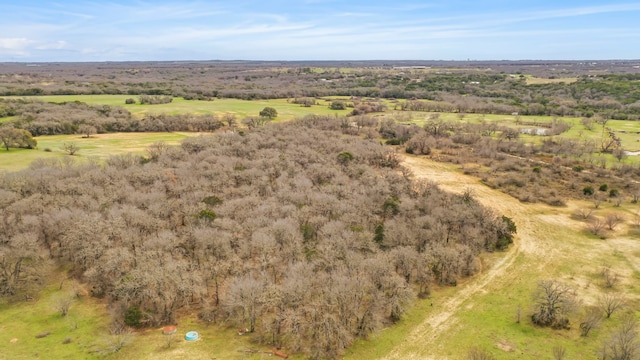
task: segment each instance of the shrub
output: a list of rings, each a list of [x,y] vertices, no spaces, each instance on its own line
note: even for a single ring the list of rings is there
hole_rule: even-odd
[[[340,101],[334,101],[329,105],[330,109],[335,110],[345,110],[346,108],[346,106],[344,102]]]
[[[594,194],[594,188],[591,186],[585,186],[583,189],[583,194],[589,196]]]
[[[198,218],[204,220],[213,221],[217,218],[216,213],[210,210],[204,209],[205,210],[201,210],[198,215]]]
[[[608,189],[608,185],[606,184],[601,184],[599,188],[599,191],[606,192]]]
[[[384,225],[383,223],[379,223],[376,227],[374,233],[374,242],[381,246],[383,242],[385,237],[384,232]]]
[[[275,108],[271,107],[266,107],[261,111],[260,111],[259,115],[267,118],[272,119],[278,116],[277,110]]]
[[[617,197],[619,195],[619,191],[616,189],[611,189],[609,192],[609,197]]]
[[[307,241],[311,240],[315,237],[316,231],[314,227],[310,225],[306,224],[302,224],[300,227],[300,230],[302,234],[304,240]]]
[[[341,152],[337,157],[339,163],[343,165],[345,165],[351,161],[353,160],[353,155],[349,152],[344,151],[346,152]]]
[[[141,310],[138,307],[134,306],[132,307],[131,307],[125,312],[124,317],[124,322],[127,326],[134,327],[141,327],[142,314]]]
[[[202,202],[210,206],[214,206],[222,204],[223,202],[219,197],[215,196],[208,196],[203,199]]]
[[[385,141],[385,144],[390,145],[402,145],[404,143],[403,139],[398,138],[394,138]]]

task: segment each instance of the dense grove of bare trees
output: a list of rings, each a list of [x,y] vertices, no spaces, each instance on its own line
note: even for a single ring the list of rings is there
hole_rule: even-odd
[[[256,128],[243,135],[232,133],[186,139],[180,147],[153,146],[145,158],[132,155],[115,156],[104,165],[43,160],[34,162],[28,170],[0,176],[0,297],[22,297],[49,260],[65,265],[91,289],[91,295],[108,298],[118,320],[147,326],[175,322],[178,311],[188,307],[199,309],[202,318],[249,330],[259,341],[299,351],[315,358],[336,356],[357,337],[364,337],[383,325],[400,319],[414,297],[428,294],[433,282],[448,285],[479,270],[478,253],[506,247],[516,230],[512,222],[482,207],[469,195],[447,195],[432,183],[412,181],[391,148],[341,132],[341,122],[335,118],[310,117],[287,124],[272,124]]]
[[[96,133],[119,132],[152,132],[175,131],[187,131],[204,132],[216,130],[223,125],[223,121],[213,114],[198,115],[194,114],[146,114],[141,118],[134,117],[129,111],[122,107],[105,105],[92,106],[79,102],[74,102],[58,104],[24,99],[16,100],[0,99],[0,108],[4,108],[7,115],[17,117],[10,123],[15,127],[29,131],[34,136],[81,133],[86,136]]]

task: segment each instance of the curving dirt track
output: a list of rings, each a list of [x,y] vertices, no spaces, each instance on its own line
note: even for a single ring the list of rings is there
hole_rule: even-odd
[[[478,179],[461,173],[452,165],[440,163],[425,158],[405,157],[403,165],[411,170],[416,178],[433,181],[442,189],[450,192],[461,193],[470,189],[479,202],[498,213],[508,216],[516,222],[518,230],[515,242],[503,258],[492,264],[480,274],[460,285],[458,290],[438,306],[438,310],[432,313],[383,359],[436,359],[432,354],[426,353],[437,349],[442,340],[441,338],[456,321],[456,312],[475,295],[487,291],[489,286],[491,291],[499,291],[508,284],[500,283],[500,278],[512,272],[516,258],[522,253],[536,258],[535,267],[539,269],[552,260],[555,252],[550,244],[545,241],[543,222],[553,221],[557,215],[545,215],[545,219],[535,215],[541,214],[542,205],[520,203],[517,199],[481,184]],[[443,359],[440,355],[437,359]]]

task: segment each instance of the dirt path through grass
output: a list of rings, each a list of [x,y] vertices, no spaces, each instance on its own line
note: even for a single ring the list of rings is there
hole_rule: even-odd
[[[403,342],[392,350],[384,359],[435,359],[433,350],[441,347],[441,336],[449,336],[448,331],[456,321],[456,313],[464,307],[472,306],[474,295],[490,291],[505,291],[509,283],[500,280],[508,273],[511,279],[516,271],[537,271],[553,260],[556,253],[542,232],[547,228],[539,223],[557,220],[552,218],[560,215],[548,215],[548,206],[544,221],[536,215],[542,212],[544,205],[522,204],[517,199],[481,184],[478,179],[461,173],[452,165],[440,163],[424,158],[406,157],[403,164],[412,170],[416,178],[429,180],[437,183],[441,189],[459,194],[470,188],[475,199],[498,213],[508,216],[516,222],[518,230],[515,243],[504,256],[471,280],[465,282],[448,298],[436,305],[438,309],[431,314],[405,338]],[[536,258],[533,270],[528,266],[522,270],[513,268],[514,262],[520,253]]]

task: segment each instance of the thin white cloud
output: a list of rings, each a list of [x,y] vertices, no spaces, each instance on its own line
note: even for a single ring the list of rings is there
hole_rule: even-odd
[[[441,22],[445,21],[460,24],[466,23],[469,26],[494,26],[518,23],[546,20],[561,18],[567,18],[611,13],[640,11],[640,3],[636,4],[612,4],[608,5],[583,7],[565,8],[549,10],[511,12],[468,15],[457,17],[451,17],[436,19]]]
[[[60,50],[65,48],[69,44],[65,41],[54,41],[56,42],[40,44],[36,46],[35,45],[35,49],[40,50]]]
[[[368,13],[350,12],[344,12],[342,13],[338,13],[332,16],[341,17],[370,17],[376,15],[372,13]]]
[[[228,8],[218,5],[212,8],[211,4],[204,5],[196,3],[178,3],[173,4],[172,3],[159,5],[155,3],[133,3],[132,5],[110,4],[100,5],[98,8],[108,15],[113,16],[118,23],[139,23],[147,21],[160,22],[166,22],[174,20],[190,20],[229,14],[230,10]]]
[[[570,17],[590,15],[598,14],[633,11],[640,11],[640,3],[628,3],[624,4],[612,4],[597,6],[592,6],[569,8],[544,11],[533,13],[533,19],[541,19],[565,17]]]
[[[29,56],[28,47],[34,42],[26,38],[0,38],[0,55],[19,56]]]

